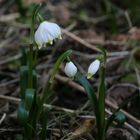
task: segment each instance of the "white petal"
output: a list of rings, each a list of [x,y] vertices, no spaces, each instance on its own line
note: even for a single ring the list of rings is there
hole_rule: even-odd
[[[70,77],[74,77],[77,72],[77,67],[72,63],[74,62],[69,61],[71,62],[66,63],[64,71],[67,76]]]
[[[61,35],[61,30],[59,26],[57,24],[45,21],[42,23],[42,28],[43,26],[45,32],[46,30],[50,36],[54,38],[53,39],[57,38],[57,36]]]
[[[35,42],[40,46],[44,45],[43,44],[51,42],[52,43],[54,39],[59,38],[61,35],[61,30],[59,26],[57,24],[45,21],[41,23],[35,33]]]
[[[43,42],[42,37],[39,30],[38,29],[35,33],[35,42],[40,46],[42,46]]]
[[[44,29],[42,29],[41,33],[42,39],[44,43],[47,43],[51,40],[53,40],[53,38],[49,33],[45,33],[48,31]]]
[[[100,61],[98,59],[94,61],[90,64],[90,65],[88,69],[88,74],[90,75],[94,75],[98,70],[100,65]]]
[[[56,24],[55,23],[47,22],[46,25],[47,28],[48,26],[47,31],[55,38],[60,35],[61,35],[61,31],[60,27]]]

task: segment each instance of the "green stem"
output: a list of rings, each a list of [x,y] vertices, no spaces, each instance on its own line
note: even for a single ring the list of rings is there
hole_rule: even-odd
[[[36,5],[33,11],[31,22],[31,33],[30,31],[31,43],[35,42],[34,41],[34,35],[35,23],[35,19],[38,13],[41,6],[41,3],[40,5]]]
[[[33,64],[34,62],[33,67],[37,64],[38,52],[38,47],[35,43],[36,48],[35,51],[34,61]]]
[[[28,51],[29,57],[29,77],[28,75],[29,79],[29,88],[32,88],[33,86],[33,46],[31,44],[29,47],[29,53]]]
[[[101,79],[99,89],[99,97],[98,102],[99,106],[97,107],[99,107],[100,121],[98,131],[99,131],[98,134],[98,140],[104,140],[105,134],[104,135],[105,131],[105,68],[103,65],[101,68]]]

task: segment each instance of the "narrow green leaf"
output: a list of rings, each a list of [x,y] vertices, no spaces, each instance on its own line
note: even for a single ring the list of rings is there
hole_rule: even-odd
[[[22,53],[21,62],[22,67],[23,65],[27,65],[27,46],[23,45],[19,48],[21,48],[21,55]]]
[[[27,83],[28,79],[28,66],[21,66],[20,69],[20,86],[21,94],[21,98],[24,99],[25,97],[25,90],[26,90],[28,86],[28,81]]]
[[[64,60],[68,58],[66,57],[68,57],[72,54],[72,50],[67,50],[69,51],[64,52],[58,59],[54,66],[51,74],[51,78],[50,78],[49,82],[52,83],[57,72],[59,68],[59,67]]]
[[[38,20],[40,23],[44,21],[43,17],[38,13],[37,15],[38,19]]]
[[[25,96],[25,108],[30,111],[31,108],[34,100],[35,94],[35,89],[26,89]]]
[[[20,82],[21,96],[22,99],[25,99],[25,92],[28,87],[28,78],[29,80],[28,76],[29,72],[28,73],[28,69],[29,71],[28,66],[24,65],[25,66],[21,66],[20,69]],[[35,70],[33,70],[33,88],[36,89],[37,85],[37,75]]]
[[[26,126],[28,119],[29,115],[29,111],[28,110],[27,111],[23,102],[22,101],[19,105],[18,110],[18,114],[17,115],[19,116],[17,116],[20,123],[24,126]]]
[[[46,140],[47,134],[47,128],[48,116],[49,110],[46,110],[44,109],[41,114],[40,117],[41,125],[42,127],[40,135],[40,139],[42,140]]]
[[[37,74],[35,70],[33,70],[33,88],[36,89],[37,89]]]
[[[33,41],[34,43],[34,38],[35,24],[35,20],[38,13],[41,7],[41,4],[37,5],[34,7],[34,9],[32,15],[31,28],[31,34],[30,32],[31,40],[31,45]]]

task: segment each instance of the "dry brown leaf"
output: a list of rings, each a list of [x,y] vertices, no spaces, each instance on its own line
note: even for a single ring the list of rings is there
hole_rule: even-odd
[[[125,86],[127,87],[121,86],[116,86],[118,87],[114,87],[114,88],[110,90],[110,93],[108,93],[107,98],[115,104],[118,105],[122,104],[124,101],[125,100],[132,96],[134,93],[135,89],[130,88],[132,87],[129,87]]]
[[[95,123],[95,120],[91,119],[86,119],[88,120],[85,120],[81,126],[77,128],[73,133],[72,131],[72,135],[69,137],[72,139],[74,139],[78,137],[83,135],[88,132],[92,129]]]
[[[70,20],[71,14],[70,10],[69,10],[67,2],[62,2],[58,3],[55,7],[54,5],[54,10],[52,10],[53,15],[58,23],[62,25],[66,25]]]
[[[99,43],[103,43],[105,39],[104,40],[104,35],[100,35],[98,34],[93,30],[82,30],[78,32],[78,36],[79,36],[88,42],[95,44],[101,42]]]
[[[107,140],[135,140],[135,139],[130,132],[124,129],[116,128],[111,128],[113,129],[109,129],[107,136]]]
[[[132,30],[131,28],[127,34],[118,34],[111,37],[111,39],[118,41],[124,42],[131,41],[129,40],[134,41],[140,41],[140,29],[136,27],[133,27]]]

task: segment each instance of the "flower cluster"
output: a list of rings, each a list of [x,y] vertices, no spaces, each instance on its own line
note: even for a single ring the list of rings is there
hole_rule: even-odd
[[[51,44],[57,39],[61,39],[61,30],[59,26],[55,23],[44,21],[39,25],[39,26],[36,31],[34,37],[35,41],[39,48],[42,48],[44,44],[48,44],[47,43]],[[72,78],[73,77],[75,76],[77,72],[77,68],[72,61],[66,63],[64,71],[67,76]],[[100,65],[100,61],[97,59],[91,63],[88,69],[87,76],[88,79],[92,77],[98,70]]]
[[[61,30],[59,26],[55,23],[44,21],[39,25],[39,26],[36,31],[34,37],[35,41],[39,48],[40,48],[45,44],[47,43],[52,44],[54,40],[59,39],[61,39]]]
[[[89,66],[87,74],[87,79],[90,79],[98,70],[100,66],[100,62],[97,58],[96,60],[92,62]],[[74,77],[75,76],[77,72],[77,68],[74,64],[74,63],[70,61],[71,62],[67,62],[64,69],[65,74],[69,77]]]

